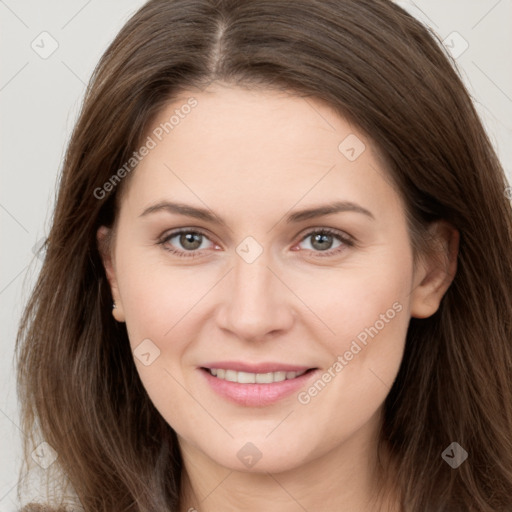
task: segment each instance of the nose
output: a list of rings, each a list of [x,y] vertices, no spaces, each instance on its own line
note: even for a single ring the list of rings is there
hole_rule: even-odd
[[[265,251],[251,264],[235,253],[234,258],[234,267],[224,281],[222,287],[222,297],[217,316],[217,324],[221,329],[229,331],[241,339],[255,341],[265,339],[287,331],[293,323],[294,314],[292,301],[294,296],[282,281],[283,277],[274,268]]]

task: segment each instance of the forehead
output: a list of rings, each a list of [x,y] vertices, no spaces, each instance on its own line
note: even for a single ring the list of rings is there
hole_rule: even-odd
[[[263,206],[289,209],[298,202],[317,203],[328,195],[327,200],[352,200],[377,208],[389,206],[391,199],[398,200],[377,150],[367,136],[323,102],[279,91],[246,89],[215,85],[202,92],[192,91],[183,93],[159,112],[144,139],[152,146],[136,168],[130,188],[131,202],[140,206],[156,199],[189,199],[196,203],[202,198],[216,205],[232,203],[258,212]]]

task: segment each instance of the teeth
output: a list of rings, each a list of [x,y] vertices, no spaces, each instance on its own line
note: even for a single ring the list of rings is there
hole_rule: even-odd
[[[237,372],[232,370],[226,370],[225,373],[225,380],[227,380],[233,382],[237,382]]]
[[[235,379],[234,381],[245,384],[251,383],[255,383],[256,381],[256,374],[245,372],[233,372],[236,374]]]
[[[265,383],[265,384],[283,381],[293,379],[304,374],[307,370],[296,372],[293,371],[289,372],[281,371],[265,373],[260,373],[238,372],[233,370],[217,369],[213,368],[209,369],[210,373],[220,379],[243,384],[258,383]]]

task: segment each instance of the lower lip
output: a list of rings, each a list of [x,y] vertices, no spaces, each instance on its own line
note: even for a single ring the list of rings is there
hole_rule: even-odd
[[[244,384],[229,381],[215,377],[207,370],[200,368],[200,372],[204,375],[208,383],[215,392],[227,399],[239,405],[250,407],[261,407],[270,405],[282,399],[295,393],[301,388],[316,374],[318,370],[312,370],[296,378],[267,384],[255,384],[257,383]]]

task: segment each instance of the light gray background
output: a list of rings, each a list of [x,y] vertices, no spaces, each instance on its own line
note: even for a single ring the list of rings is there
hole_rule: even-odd
[[[55,194],[55,187],[65,149],[89,78],[95,65],[111,40],[134,11],[145,2],[138,0],[51,0],[0,0],[0,49],[2,60],[0,77],[1,135],[1,154],[0,220],[1,230],[0,302],[0,323],[2,330],[0,351],[0,512],[16,511],[15,488],[21,455],[20,440],[23,433],[19,428],[13,361],[14,340],[21,312],[40,267],[40,261],[34,256],[33,249],[48,231]],[[512,172],[512,69],[510,54],[512,47],[512,0],[405,0],[397,2],[430,27],[458,53],[464,49],[466,40],[469,47],[457,59],[457,63],[511,182]],[[43,59],[30,45],[35,45],[40,53],[51,50],[52,38],[59,44],[56,52]],[[39,35],[46,31],[52,36]]]

